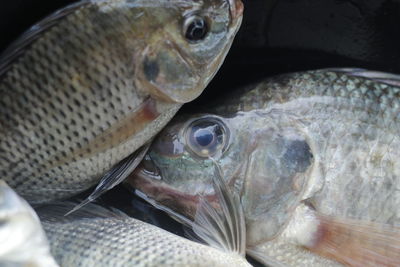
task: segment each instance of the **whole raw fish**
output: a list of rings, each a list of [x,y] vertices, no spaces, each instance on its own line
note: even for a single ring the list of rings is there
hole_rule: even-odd
[[[400,266],[400,76],[361,70],[341,69],[335,70],[323,70],[281,75],[244,89],[209,108],[210,114],[195,115],[177,118],[156,138],[142,165],[128,182],[159,204],[172,208],[173,212],[191,217],[198,213],[200,200],[206,200],[214,207],[218,202],[212,185],[215,163],[220,169],[220,174],[233,192],[239,194],[246,221],[247,235],[247,251],[265,263],[273,265],[280,264],[295,266],[337,266],[343,264],[351,266]]]
[[[58,11],[34,26],[4,52],[0,60],[0,175],[9,185],[30,202],[42,202],[73,195],[98,183],[102,175],[113,166],[136,151],[157,133],[172,117],[182,104],[192,100],[200,94],[212,78],[222,63],[241,22],[243,7],[239,0],[84,0]],[[112,187],[123,178],[122,174],[108,173],[97,192]],[[134,162],[140,153],[127,159]]]
[[[0,180],[0,266],[9,267],[21,266],[54,267],[58,266],[50,253],[49,245],[37,215],[27,202],[18,196],[4,181]]]
[[[64,214],[74,206],[69,203],[59,203],[41,207],[38,211],[44,228],[49,238],[52,253],[57,261],[62,266],[222,266],[251,266],[243,257],[233,251],[226,252],[182,238],[157,227],[130,217],[116,210],[110,210],[94,204],[90,204],[71,215],[65,217]]]

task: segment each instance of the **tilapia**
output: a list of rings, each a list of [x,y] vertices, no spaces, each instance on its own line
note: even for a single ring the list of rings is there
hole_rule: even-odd
[[[333,70],[320,70],[280,75],[242,89],[228,97],[208,107],[208,114],[183,115],[169,124],[155,140],[144,161],[129,179],[129,183],[161,206],[166,206],[176,213],[191,217],[197,213],[200,199],[204,199],[216,207],[218,202],[211,182],[216,164],[220,169],[220,173],[232,192],[239,194],[246,221],[247,252],[268,265],[313,266],[400,266],[400,160],[400,77],[392,74],[356,69],[337,69]]]
[[[183,104],[197,97],[213,77],[225,58],[241,22],[243,6],[239,0],[84,0],[59,10],[34,26],[10,46],[0,57],[0,173],[2,178],[22,196],[31,202],[38,203],[71,196],[98,183],[103,174],[103,181],[98,191],[104,191],[122,180],[126,172],[104,174],[123,159],[134,162],[141,153],[128,157],[153,137],[172,117]]]
[[[38,210],[45,230],[49,238],[52,253],[61,266],[251,266],[242,256],[234,252],[225,252],[178,236],[142,221],[129,217],[120,211],[103,207],[96,204],[89,204],[71,215],[64,216],[65,212],[76,204],[65,202],[47,205]]]
[[[48,242],[37,215],[27,202],[18,196],[4,181],[0,180],[0,266],[9,267],[23,266],[52,267],[58,266],[51,255]]]

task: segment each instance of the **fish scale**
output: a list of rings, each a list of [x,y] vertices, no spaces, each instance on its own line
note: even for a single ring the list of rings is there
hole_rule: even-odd
[[[395,191],[395,185],[400,183],[400,166],[396,158],[400,158],[400,139],[398,134],[400,127],[399,121],[395,119],[398,115],[398,109],[400,101],[397,89],[386,85],[345,74],[321,71],[317,71],[307,75],[300,74],[291,76],[286,85],[269,82],[261,85],[253,93],[263,97],[265,88],[278,91],[279,96],[273,97],[266,102],[261,102],[264,108],[271,108],[278,102],[283,104],[279,108],[288,111],[293,111],[302,121],[306,121],[305,127],[310,135],[310,139],[318,150],[313,153],[319,156],[319,163],[324,172],[324,183],[322,188],[314,188],[313,193],[302,197],[309,200],[318,212],[343,218],[351,218],[400,226],[400,213],[399,206],[400,193]],[[289,243],[283,238],[278,237],[263,244],[257,249],[268,255],[285,263],[297,266],[335,266],[339,264],[323,260]],[[302,97],[306,98],[314,95],[331,96],[340,98],[331,102],[314,103],[301,101],[292,106],[288,104],[286,109],[285,104]],[[373,158],[388,155],[391,159],[372,162]],[[354,118],[360,118],[365,113],[364,122],[354,122]],[[390,101],[381,101],[391,96]],[[383,176],[381,169],[386,170]],[[355,90],[362,94],[354,94]],[[247,101],[246,97],[241,101]]]
[[[54,13],[33,27],[5,51],[0,61],[0,174],[17,192],[31,202],[43,202],[74,195],[96,185],[104,174],[120,161],[132,154],[152,138],[172,117],[183,104],[196,98],[209,82],[223,61],[241,22],[242,10],[240,0],[196,1],[186,3],[179,0],[168,1],[116,0],[83,0]],[[195,13],[208,18],[209,33],[196,43],[192,43],[184,34],[187,21],[193,18]],[[149,78],[145,64],[149,58],[153,60],[154,75]],[[179,70],[180,76],[170,75]]]
[[[212,161],[219,165],[228,185],[236,184],[236,180],[242,180],[242,188],[233,188],[241,194],[241,201],[246,219],[248,252],[267,265],[277,263],[298,266],[377,266],[393,267],[400,265],[400,190],[400,119],[400,76],[384,73],[353,69],[329,69],[279,75],[237,91],[228,98],[217,101],[208,107],[209,114],[176,117],[155,140],[143,164],[137,169],[128,182],[160,206],[164,205],[187,216],[198,216],[199,209],[196,194],[203,194],[211,200],[214,195],[205,190],[211,186],[212,168],[203,163]],[[211,142],[204,147],[193,133],[198,128],[221,140],[227,139],[227,145]],[[224,129],[217,131],[209,130],[210,125]],[[177,168],[178,164],[192,168]]]
[[[250,266],[240,255],[232,253],[225,253],[213,248],[183,238],[151,225],[126,216],[107,216],[103,213],[102,217],[90,216],[97,207],[92,208],[85,216],[73,216],[74,218],[63,217],[63,216],[52,218],[52,211],[44,209],[38,213],[43,215],[42,223],[51,246],[51,253],[61,266],[188,266]]]
[[[31,189],[31,184],[25,179],[36,172],[43,173],[44,176],[57,176],[66,171],[64,167],[46,170],[56,160],[60,160],[63,155],[59,156],[54,154],[62,144],[65,133],[63,126],[68,131],[70,122],[75,121],[77,126],[66,139],[72,140],[69,147],[65,147],[61,153],[70,153],[69,148],[76,146],[83,146],[84,142],[79,134],[84,124],[90,127],[97,125],[102,125],[105,121],[110,125],[116,122],[115,118],[107,114],[113,113],[117,118],[122,114],[117,110],[111,110],[108,106],[106,111],[102,108],[107,102],[107,94],[117,94],[120,101],[115,103],[125,109],[130,105],[134,106],[139,104],[140,99],[134,89],[128,90],[119,88],[117,77],[113,77],[114,73],[107,71],[107,65],[101,60],[103,55],[96,56],[81,49],[88,47],[75,38],[67,38],[71,35],[65,34],[65,51],[71,50],[76,52],[72,58],[56,47],[53,54],[43,50],[47,47],[41,44],[53,43],[57,42],[53,38],[60,37],[61,33],[71,31],[81,31],[86,32],[84,28],[75,28],[70,31],[70,22],[74,20],[82,21],[84,17],[93,16],[93,10],[83,10],[70,17],[67,21],[53,28],[28,51],[24,55],[17,67],[8,72],[4,82],[14,83],[12,91],[3,87],[1,91],[2,95],[9,95],[9,99],[20,99],[19,95],[24,95],[26,90],[33,81],[44,80],[46,87],[41,83],[28,90],[33,96],[37,94],[37,98],[31,98],[32,102],[21,105],[12,101],[1,101],[2,111],[18,114],[19,106],[26,107],[17,122],[23,128],[24,132],[19,134],[24,137],[30,133],[26,128],[30,121],[35,123],[32,128],[33,133],[38,130],[42,133],[40,134],[49,138],[46,145],[44,140],[32,140],[27,145],[30,151],[43,151],[44,147],[52,149],[52,151],[47,150],[47,159],[54,157],[54,160],[45,161],[36,158],[37,153],[25,153],[18,155],[10,151],[9,157],[20,166],[21,158],[29,161],[38,160],[42,163],[35,169],[23,173],[17,172],[13,175],[9,173],[14,171],[6,166],[2,167],[3,172],[8,174],[20,189],[21,194],[25,193],[23,188]],[[120,54],[118,47],[113,48],[100,43],[97,38],[91,38],[97,50],[107,50],[108,55],[114,58]],[[98,175],[106,170],[114,162],[104,159],[94,168],[105,167],[89,170]],[[99,81],[100,87],[82,90],[82,88],[91,88],[85,84],[93,84],[83,78],[95,76],[105,77],[103,81]],[[48,58],[47,64],[55,66],[55,69],[46,69],[51,73],[42,72],[35,66],[35,62],[41,62],[42,58]],[[100,103],[97,109],[85,107],[74,99],[92,99]],[[78,167],[79,171],[72,173],[76,178],[71,181],[78,188],[83,187],[78,181],[84,179],[85,174],[81,173],[83,167]],[[19,139],[14,141],[15,131],[9,131],[7,140],[2,140],[3,145],[11,142],[22,143]],[[122,67],[129,65],[125,63],[119,69],[121,77],[129,77],[127,68]],[[129,26],[112,20],[110,26],[117,29]],[[60,84],[67,83],[68,79],[76,82],[69,87],[59,88]],[[56,186],[61,182],[56,180],[49,188],[62,189],[62,186]],[[89,68],[88,76],[81,77],[80,70]],[[94,128],[89,138],[96,136],[100,131]],[[68,110],[67,104],[73,109],[67,114],[59,111]],[[130,152],[121,150],[117,152],[126,156]],[[117,31],[113,38],[121,38]],[[116,90],[103,90],[108,86]],[[127,59],[126,55],[122,55],[119,59]],[[30,51],[39,51],[36,55]],[[100,62],[92,66],[91,62]],[[39,125],[36,120],[43,120]],[[95,17],[93,21],[102,19]],[[73,37],[80,33],[74,32]],[[100,32],[99,25],[92,25],[97,27]],[[66,58],[67,62],[59,59]],[[31,116],[26,115],[30,110]],[[104,56],[106,52],[100,51]],[[47,111],[52,110],[52,115]],[[128,79],[133,83],[132,78]],[[47,36],[51,36],[48,41]],[[94,118],[92,114],[97,114]],[[73,59],[81,59],[77,61]]]

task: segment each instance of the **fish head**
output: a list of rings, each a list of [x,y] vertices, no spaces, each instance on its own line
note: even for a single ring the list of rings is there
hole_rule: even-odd
[[[194,217],[200,196],[217,205],[211,177],[215,174],[215,162],[222,171],[221,175],[229,187],[240,195],[246,219],[248,235],[248,243],[254,244],[262,240],[273,238],[286,224],[306,187],[307,182],[313,167],[314,157],[306,134],[301,131],[301,127],[277,114],[265,113],[242,112],[236,114],[232,117],[222,117],[214,115],[204,115],[196,116],[186,120],[177,118],[157,136],[153,144],[141,165],[128,180],[132,186],[157,202],[189,217]]]
[[[214,193],[211,178],[214,173],[213,159],[227,166],[234,165],[235,155],[240,154],[241,149],[232,149],[231,137],[232,133],[226,119],[219,116],[202,114],[191,118],[181,117],[174,118],[172,123],[165,127],[152,144],[147,154],[142,162],[131,176],[126,180],[133,186],[163,205],[170,206],[181,214],[194,215],[199,195],[212,199]]]
[[[225,57],[241,24],[243,9],[243,5],[240,0],[197,0],[191,1],[173,0],[162,3],[148,9],[144,9],[144,13],[150,18],[146,21],[151,21],[151,26],[146,26],[148,33],[144,33],[143,47],[135,57],[137,64],[134,69],[137,76],[138,88],[145,88],[154,98],[173,103],[186,103],[198,97],[217,72]],[[144,1],[143,5],[150,5],[148,1]]]

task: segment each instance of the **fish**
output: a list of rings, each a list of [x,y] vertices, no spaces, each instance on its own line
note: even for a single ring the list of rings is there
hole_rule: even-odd
[[[47,238],[37,215],[31,206],[23,199],[19,196],[2,180],[0,180],[0,266],[22,266],[55,267],[59,266],[51,255]]]
[[[114,208],[108,208],[92,202],[70,215],[64,216],[65,212],[69,210],[77,204],[65,201],[47,204],[39,208],[38,212],[47,235],[48,235],[52,253],[57,261],[62,266],[251,266],[239,252],[245,249],[244,244],[238,244],[237,251],[219,249],[189,240],[152,225],[128,216],[124,213]],[[190,220],[189,225],[195,225]]]
[[[217,72],[229,50],[242,19],[243,3],[239,0],[82,0],[55,12],[32,27],[0,55],[0,175],[19,194],[31,203],[37,204],[70,197],[97,185],[93,197],[110,189],[125,178],[129,169],[111,172],[114,168],[137,164],[144,153],[147,143],[174,115],[181,106],[199,96]]]
[[[198,114],[181,114],[175,117],[155,139],[141,164],[126,181],[127,186],[140,192],[159,206],[170,208],[170,215],[179,214],[192,219],[202,210],[204,200],[211,206],[217,207],[219,202],[211,182],[215,175],[215,167],[227,185],[227,190],[239,194],[245,218],[247,253],[266,265],[277,266],[400,266],[400,142],[400,75],[361,69],[350,68],[345,69],[326,69],[284,74],[268,78],[232,92],[230,96],[214,101],[204,108],[207,112]]]

